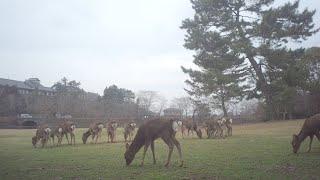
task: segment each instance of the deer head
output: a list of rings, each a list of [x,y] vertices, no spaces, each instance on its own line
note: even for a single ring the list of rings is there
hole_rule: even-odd
[[[202,139],[202,132],[199,128],[196,132],[198,137],[201,139]]]
[[[35,136],[33,137],[32,138],[32,143],[34,147],[36,147],[37,139],[37,137]]]
[[[293,152],[293,153],[297,153],[297,152],[299,149],[301,142],[300,143],[298,135],[294,134],[293,137],[291,144],[292,144]]]
[[[130,146],[127,142],[126,144],[125,148],[126,146],[126,151],[124,155],[125,157],[127,167],[129,165],[130,165],[133,160],[135,156],[135,155],[132,151],[131,152],[129,148]]]
[[[82,140],[84,145],[85,144],[86,144],[87,139],[90,135],[90,131],[86,131],[88,132],[83,133]]]

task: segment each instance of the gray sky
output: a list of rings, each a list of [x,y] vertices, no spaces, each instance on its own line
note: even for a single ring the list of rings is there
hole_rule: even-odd
[[[157,91],[169,98],[184,95],[184,81],[187,77],[180,69],[181,65],[188,67],[192,66],[192,52],[187,50],[183,47],[184,31],[179,28],[182,20],[193,15],[190,2],[186,0],[104,0],[96,1],[80,0],[56,1],[46,0],[0,0],[0,77],[21,80],[31,77],[38,77],[44,85],[49,86],[65,76],[69,79],[80,81],[85,90],[102,94],[105,87],[114,84],[120,87],[130,89],[134,91],[145,90],[152,90]],[[301,6],[312,9],[320,7],[320,0],[301,0]],[[320,46],[320,35],[319,33],[303,44],[306,46]],[[316,12],[315,22],[320,26],[320,13]]]

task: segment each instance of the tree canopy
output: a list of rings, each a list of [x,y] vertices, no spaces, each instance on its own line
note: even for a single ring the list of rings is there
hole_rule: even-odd
[[[186,48],[195,51],[194,62],[202,70],[206,70],[214,68],[220,70],[220,75],[227,71],[237,70],[244,74],[238,78],[246,78],[246,84],[251,86],[253,90],[250,97],[260,97],[264,99],[266,104],[266,111],[267,119],[272,119],[275,111],[273,90],[272,83],[272,66],[275,62],[277,65],[287,57],[288,46],[288,42],[297,43],[302,41],[320,30],[314,27],[313,18],[315,11],[306,9],[299,11],[299,1],[292,2],[276,5],[273,0],[249,0],[191,0],[192,6],[195,11],[194,17],[183,21],[181,28],[186,30],[185,43]],[[193,82],[199,82],[195,78]],[[237,77],[232,81],[236,82]],[[214,76],[218,76],[217,72]],[[192,74],[190,70],[188,73]]]

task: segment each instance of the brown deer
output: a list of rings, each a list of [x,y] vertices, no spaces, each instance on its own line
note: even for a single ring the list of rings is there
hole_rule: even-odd
[[[47,125],[41,125],[39,126],[38,126],[36,131],[36,135],[32,137],[32,143],[35,148],[36,148],[36,146],[37,142],[41,140],[42,148],[46,145],[49,139],[49,137],[51,130]]]
[[[62,139],[64,134],[63,133],[63,128],[59,126],[57,127],[52,131],[51,130],[50,136],[52,140],[52,144],[54,145],[54,141],[55,137],[56,136],[58,140],[57,145],[57,146],[61,145]]]
[[[154,141],[159,138],[160,138],[167,144],[169,148],[169,152],[167,161],[165,165],[166,167],[169,165],[172,153],[174,146],[177,147],[181,163],[180,165],[182,168],[183,164],[181,149],[180,144],[175,137],[175,135],[178,130],[179,126],[177,121],[171,120],[157,119],[159,120],[152,120],[148,121],[141,126],[139,128],[135,137],[133,141],[130,145],[127,142],[126,147],[126,151],[124,155],[127,165],[130,165],[134,158],[137,152],[144,146],[143,155],[141,163],[143,167],[145,155],[148,148],[151,144],[151,149],[153,157],[153,163],[156,164],[154,149]]]
[[[197,123],[191,120],[187,120],[183,122],[183,124],[186,128],[188,133],[188,137],[190,133],[190,130],[193,135],[193,131],[195,131],[197,135],[201,140],[202,136],[202,133],[200,128],[198,128]]]
[[[320,128],[320,113],[306,119],[298,135],[294,134],[293,137],[291,144],[292,144],[293,152],[296,153],[297,153],[301,144],[308,136],[310,137],[310,141],[308,151],[306,152],[310,152],[311,151],[311,147],[314,135],[316,136],[319,141],[320,141],[320,132],[319,134]]]
[[[129,137],[129,141],[132,141],[133,134],[136,126],[136,123],[132,122],[131,122],[127,124],[124,129],[124,138],[126,143],[128,139]]]
[[[183,137],[184,139],[186,128],[183,123],[183,121],[179,120],[177,122],[180,128],[181,132],[182,139]]]
[[[92,136],[92,142],[93,142],[95,138],[95,143],[97,143],[99,137],[101,140],[101,134],[104,126],[103,123],[99,122],[100,123],[94,123],[90,124],[89,129],[84,133],[83,134],[82,139],[84,144],[86,144],[88,136]]]
[[[63,122],[59,124],[57,128],[56,127],[51,135],[50,135],[54,143],[54,136],[57,136],[58,140],[58,144],[56,145],[61,145],[62,139],[65,134],[68,144],[70,144],[69,137],[68,139],[68,134],[70,134],[71,140],[71,144],[75,145],[75,131],[76,127],[74,123],[70,121],[63,121]]]
[[[116,130],[118,125],[117,122],[113,121],[112,121],[106,124],[108,125],[106,125],[107,131],[107,142],[110,142],[111,139],[111,143],[114,143],[115,141],[116,134]]]
[[[210,138],[215,137],[217,133],[218,129],[218,125],[216,121],[212,120],[208,120],[203,123],[206,125],[204,125],[206,129],[207,137]]]

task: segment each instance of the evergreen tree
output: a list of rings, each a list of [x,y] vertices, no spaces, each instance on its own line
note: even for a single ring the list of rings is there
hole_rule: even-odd
[[[267,56],[287,47],[288,41],[300,42],[320,30],[314,28],[313,17],[315,10],[310,12],[307,8],[301,12],[298,11],[299,1],[292,3],[286,3],[275,8],[274,0],[191,0],[192,6],[195,11],[194,17],[183,21],[182,29],[186,29],[185,48],[196,51],[194,63],[200,66],[209,67],[220,61],[226,62],[226,69],[232,69],[237,64],[247,67],[246,71],[252,75],[252,78],[255,82],[255,91],[252,95],[263,97],[266,103],[267,119],[272,119],[274,110],[273,90],[270,84],[270,78],[267,69],[269,68],[270,60]]]

